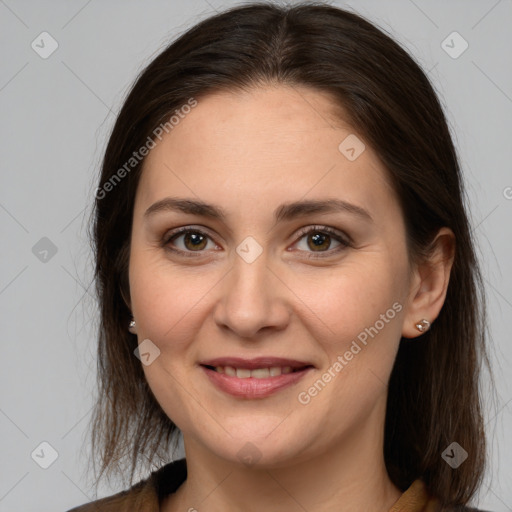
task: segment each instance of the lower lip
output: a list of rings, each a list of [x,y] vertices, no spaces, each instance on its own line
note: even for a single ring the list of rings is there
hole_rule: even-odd
[[[235,376],[229,376],[223,373],[219,373],[204,366],[200,366],[204,371],[212,383],[221,390],[229,394],[237,397],[250,399],[267,397],[294,384],[304,377],[313,367],[308,367],[302,370],[278,376],[260,379],[251,377],[247,378],[239,378]]]

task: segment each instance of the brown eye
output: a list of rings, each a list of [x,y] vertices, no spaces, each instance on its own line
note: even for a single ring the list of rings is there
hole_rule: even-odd
[[[206,245],[207,237],[199,233],[193,232],[188,232],[183,235],[184,237],[183,241],[186,248],[190,250],[199,250],[203,249]]]
[[[207,234],[197,229],[184,228],[167,235],[163,241],[162,246],[182,255],[188,256],[192,256],[194,252],[199,253],[205,252],[204,249],[206,249],[210,240],[215,248],[216,245]]]
[[[308,242],[308,247],[315,251],[322,249],[329,249],[331,244],[329,235],[321,233],[316,233],[314,234],[308,234],[307,237]]]
[[[308,253],[306,257],[313,258],[318,258],[331,256],[352,246],[351,239],[346,235],[326,226],[313,226],[302,230],[299,234],[299,240],[296,244],[297,248],[302,251]],[[331,249],[333,242],[338,245]],[[301,243],[304,238],[305,244]]]

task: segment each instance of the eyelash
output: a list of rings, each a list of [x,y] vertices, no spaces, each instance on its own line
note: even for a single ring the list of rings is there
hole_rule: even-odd
[[[314,225],[300,230],[297,236],[299,241],[305,236],[311,233],[318,233],[328,235],[337,241],[341,244],[338,248],[331,250],[316,253],[310,253],[307,258],[312,259],[316,259],[328,257],[338,253],[348,248],[353,247],[352,241],[348,235],[342,236],[335,230],[327,226],[322,226]],[[210,235],[199,229],[194,229],[189,226],[187,227],[179,228],[164,237],[162,241],[162,247],[167,248],[173,252],[188,257],[198,257],[202,251],[183,251],[183,250],[170,247],[169,243],[181,235],[189,233],[196,233],[211,239]]]

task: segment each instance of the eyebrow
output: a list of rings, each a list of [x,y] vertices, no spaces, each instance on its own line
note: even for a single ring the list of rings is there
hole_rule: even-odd
[[[337,199],[328,199],[326,200],[305,200],[287,203],[280,205],[274,212],[275,223],[286,221],[312,214],[319,214],[341,212],[349,213],[362,219],[368,222],[373,222],[373,219],[368,211],[361,207],[345,201]],[[224,209],[219,206],[207,203],[200,200],[184,198],[167,197],[152,204],[144,213],[144,217],[147,218],[158,212],[171,211],[178,211],[183,213],[201,216],[221,221],[225,221],[228,216]]]

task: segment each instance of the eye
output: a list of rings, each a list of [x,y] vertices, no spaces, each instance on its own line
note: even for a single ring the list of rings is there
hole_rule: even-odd
[[[189,227],[184,227],[167,234],[164,238],[162,245],[170,250],[181,254],[185,256],[195,256],[195,253],[199,253],[204,252],[204,248],[208,248],[208,242],[211,241],[216,248],[216,244],[211,239],[209,235],[202,231],[197,229],[193,229]]]
[[[301,249],[307,252],[311,251],[313,253],[306,256],[309,258],[318,258],[331,256],[344,250],[352,245],[349,237],[333,229],[326,226],[311,226],[300,231],[299,234],[300,238],[298,243],[295,244],[300,247],[300,242],[305,239]],[[331,249],[333,239],[339,245],[335,248]]]
[[[344,250],[352,245],[350,238],[338,231],[326,226],[312,226],[304,228],[298,233],[299,239],[294,245],[298,245],[300,250],[309,254],[305,257],[312,258],[319,258],[331,256]],[[166,234],[162,242],[162,246],[180,255],[191,257],[198,256],[207,249],[215,249],[217,246],[208,234],[201,230],[192,228],[190,226],[177,229],[171,232]],[[334,240],[339,245],[333,249],[330,248]],[[305,239],[305,245],[300,246],[303,239]],[[209,242],[213,243],[213,247],[208,247]]]

